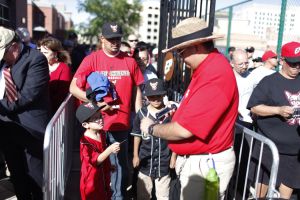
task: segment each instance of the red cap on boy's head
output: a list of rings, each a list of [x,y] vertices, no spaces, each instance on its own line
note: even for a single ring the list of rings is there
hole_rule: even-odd
[[[277,56],[277,54],[270,50],[268,51],[267,51],[263,54],[262,59],[263,62],[267,61],[269,58],[276,58]]]
[[[300,62],[300,43],[298,42],[289,42],[282,46],[281,52],[281,56],[285,58],[287,62],[294,63]]]

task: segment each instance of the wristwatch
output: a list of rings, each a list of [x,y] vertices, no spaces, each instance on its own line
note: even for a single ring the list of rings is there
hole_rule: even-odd
[[[158,124],[154,123],[152,124],[148,127],[148,133],[149,135],[153,135],[153,127]]]

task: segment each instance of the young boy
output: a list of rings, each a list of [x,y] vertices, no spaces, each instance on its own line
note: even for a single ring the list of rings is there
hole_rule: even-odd
[[[109,155],[113,153],[118,153],[120,149],[120,143],[116,142],[112,144],[106,148],[106,139],[105,134],[103,130],[103,121],[101,113],[99,111],[100,108],[96,105],[90,102],[88,103],[84,103],[79,106],[76,112],[76,116],[79,121],[86,130],[80,140],[80,151],[81,167],[80,184],[80,188],[81,196],[82,200],[108,200],[111,198],[110,183],[110,173],[111,169],[109,161]]]
[[[142,118],[147,117],[157,121],[156,117],[155,117],[158,112],[165,108],[163,101],[163,98],[166,92],[163,87],[163,81],[156,78],[145,82],[144,94],[149,102],[149,105],[143,107],[138,111],[135,119],[133,125],[132,135],[135,135],[134,140],[133,167],[140,167],[139,169],[137,185],[137,199],[151,199],[151,195],[153,187],[153,181],[155,181],[156,198],[159,200],[164,199],[169,199],[170,181],[169,168],[174,168],[175,166],[176,155],[171,152],[167,146],[167,141],[154,136],[147,139],[140,137],[136,135],[142,135],[140,128],[140,122]],[[169,122],[171,118],[166,118],[159,122],[160,123]]]

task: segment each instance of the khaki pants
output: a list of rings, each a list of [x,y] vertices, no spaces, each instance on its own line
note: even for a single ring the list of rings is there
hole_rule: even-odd
[[[224,199],[225,193],[233,172],[235,163],[235,154],[232,148],[224,151],[216,154],[208,155],[198,155],[182,156],[178,156],[176,162],[176,169],[177,175],[181,166],[182,168],[180,173],[181,193],[180,200],[204,200],[204,189],[205,178],[211,166],[211,162],[208,163],[207,160],[212,157],[215,163],[216,170],[219,177],[220,182],[219,187],[219,199]]]
[[[153,185],[153,180],[151,177],[147,176],[140,172],[139,172],[138,176],[137,185],[137,199],[140,200],[150,200],[152,196],[151,193],[152,193]],[[171,179],[169,175],[167,175],[165,176],[160,178],[154,179],[155,183],[155,187],[156,195],[157,200],[167,200],[169,199],[170,181]]]

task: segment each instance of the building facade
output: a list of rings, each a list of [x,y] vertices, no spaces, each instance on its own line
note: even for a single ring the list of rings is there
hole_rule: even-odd
[[[27,27],[27,10],[26,8],[27,4],[27,0],[0,0],[0,25],[14,29],[18,27]]]
[[[140,37],[139,41],[145,41],[143,42],[149,43],[153,45],[158,45],[159,38],[159,34],[160,8],[160,1],[147,0],[142,2],[142,6],[141,19],[141,23],[138,29],[138,33],[137,33]]]
[[[255,47],[259,57],[266,50],[272,50],[276,51],[278,39],[278,34],[280,23],[281,5],[257,3],[247,3],[243,5],[233,8],[233,14],[230,39],[230,46],[234,46],[238,48],[246,48],[247,46],[251,46]],[[289,41],[295,40],[296,41],[300,41],[300,34],[297,29],[300,25],[300,19],[299,6],[288,4],[286,10],[283,35],[283,44]],[[228,27],[228,10],[223,10],[220,12],[216,12],[216,19],[214,32],[227,35]],[[218,47],[226,47],[226,40],[224,39],[216,42]]]

